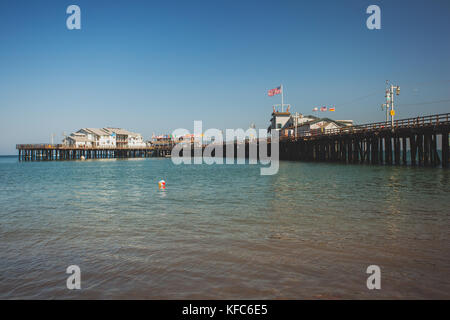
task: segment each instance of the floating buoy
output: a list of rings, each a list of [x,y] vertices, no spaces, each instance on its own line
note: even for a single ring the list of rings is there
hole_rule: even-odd
[[[166,182],[164,180],[160,180],[158,183],[158,185],[159,189],[163,189],[163,191],[166,187]]]
[[[85,156],[81,155],[80,159],[83,160],[85,160]]]

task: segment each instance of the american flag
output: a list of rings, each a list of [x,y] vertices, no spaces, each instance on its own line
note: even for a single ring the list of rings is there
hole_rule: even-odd
[[[324,112],[322,111],[327,111],[327,107],[322,107],[321,106],[320,111]]]
[[[281,86],[278,87],[273,89],[272,89],[268,91],[268,96],[273,96],[277,94],[280,94],[281,92]]]

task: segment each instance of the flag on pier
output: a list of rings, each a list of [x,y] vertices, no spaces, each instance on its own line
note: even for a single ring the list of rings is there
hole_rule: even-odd
[[[281,94],[281,86],[278,87],[273,89],[272,89],[268,91],[268,96],[273,96],[277,94]]]
[[[316,108],[312,108],[314,109],[311,111],[316,112],[320,109],[318,107],[314,107]]]
[[[335,109],[334,107],[330,107],[329,110],[329,111],[333,111],[334,113]]]
[[[327,111],[327,107],[322,107],[321,106],[320,111],[325,112],[323,111]]]

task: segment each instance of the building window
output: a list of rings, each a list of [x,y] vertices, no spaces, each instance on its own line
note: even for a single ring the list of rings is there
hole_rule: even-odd
[[[281,129],[282,127],[281,123],[278,123],[277,125],[277,129]]]

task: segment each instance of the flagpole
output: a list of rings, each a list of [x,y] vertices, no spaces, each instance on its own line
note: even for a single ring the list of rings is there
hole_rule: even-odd
[[[284,96],[283,90],[283,86],[281,83],[280,87],[281,85],[281,108],[282,110],[281,111],[283,112],[283,94]]]

